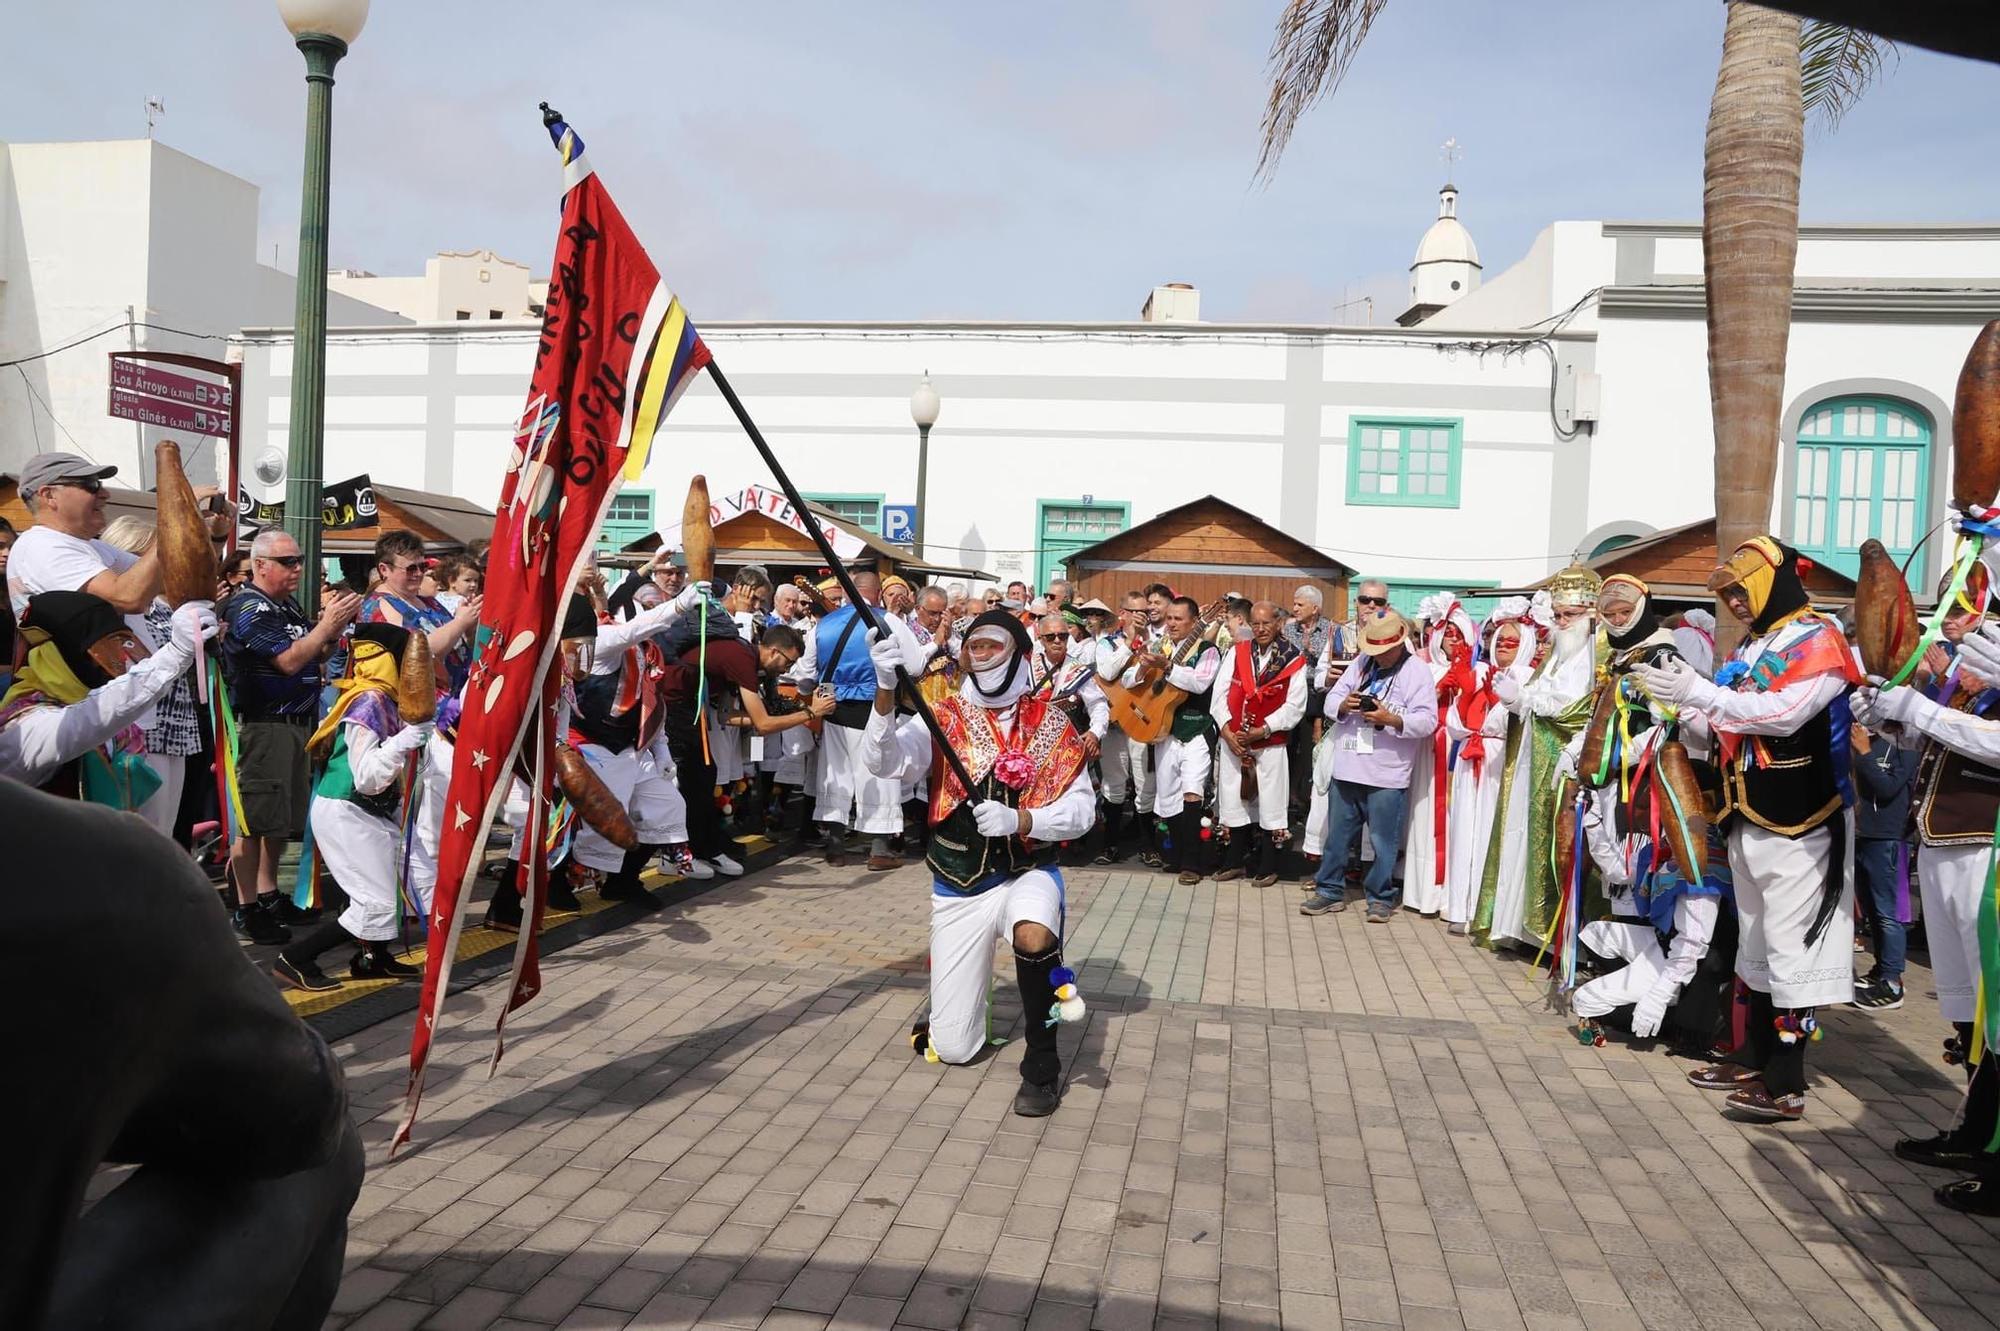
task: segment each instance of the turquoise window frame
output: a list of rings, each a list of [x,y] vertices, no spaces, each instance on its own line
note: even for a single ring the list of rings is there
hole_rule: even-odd
[[[1080,498],[1041,498],[1036,500],[1036,586],[1038,590],[1044,588],[1059,566],[1068,574],[1067,564],[1059,557],[1052,557],[1046,516],[1051,509],[1076,508],[1118,512],[1118,535],[1131,528],[1131,506],[1130,501],[1087,499]],[[1079,540],[1064,553],[1071,554],[1110,537],[1102,535]],[[1059,543],[1068,544],[1068,538],[1058,537]]]
[[[872,525],[863,525],[862,529],[880,536],[882,513],[886,500],[885,492],[805,492],[803,496],[808,503],[826,507],[842,503],[872,502],[875,508],[875,518]]]
[[[1792,544],[1810,558],[1851,578],[1859,573],[1859,544],[1870,536],[1880,539],[1898,561],[1907,557],[1929,529],[1931,461],[1937,430],[1930,413],[1911,401],[1883,395],[1861,394],[1831,397],[1813,404],[1801,416],[1793,447]],[[1884,485],[1894,459],[1913,458],[1915,472],[1909,498],[1886,501],[1912,505],[1907,540],[1890,540],[1905,533],[1886,531]],[[1840,539],[1841,505],[1862,505],[1862,498],[1844,493],[1843,479],[1851,459],[1865,459],[1867,489],[1865,517],[1857,513],[1846,542]],[[1873,411],[1871,433],[1846,433],[1844,417],[1848,408]],[[1917,436],[1887,433],[1888,412],[1915,424]],[[1821,474],[1807,454],[1826,452],[1825,498],[1806,490],[1817,486]],[[1813,515],[1806,506],[1824,502],[1819,540],[1812,539]],[[1817,433],[1816,419],[1822,411],[1833,413],[1833,433]],[[1909,576],[1914,587],[1921,578],[1921,569],[1913,563]]]
[[[1347,504],[1361,506],[1458,508],[1462,465],[1463,418],[1366,415],[1350,417],[1347,454]],[[1410,457],[1408,431],[1447,431],[1444,494],[1411,495],[1408,491]],[[1396,430],[1402,435],[1395,450],[1399,460],[1396,493],[1363,493],[1364,452],[1380,454],[1389,450],[1363,448],[1363,434],[1368,430]],[[1365,473],[1381,477],[1389,474],[1379,464]],[[1428,490],[1430,478],[1440,474],[1428,468],[1424,473]],[[1427,447],[1422,451],[1427,458],[1434,450]]]
[[[629,519],[615,519],[608,516],[600,529],[597,541],[598,549],[605,551],[615,551],[634,541],[647,536],[657,530],[657,515],[656,492],[652,490],[622,489],[614,500],[644,498],[648,515],[643,522]]]
[[[1368,574],[1353,576],[1349,582],[1349,602],[1352,607],[1357,589],[1365,582],[1382,582],[1390,588],[1390,605],[1414,622],[1419,603],[1432,593],[1445,592],[1456,596],[1476,625],[1498,604],[1498,597],[1469,596],[1462,594],[1470,589],[1501,586],[1496,579],[1420,579],[1391,574]]]

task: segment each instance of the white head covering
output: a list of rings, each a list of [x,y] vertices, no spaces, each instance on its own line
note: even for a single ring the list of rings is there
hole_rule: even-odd
[[[1033,688],[1032,672],[1027,652],[1021,650],[1020,638],[1026,631],[1016,622],[1011,632],[1005,625],[988,621],[988,617],[996,613],[989,611],[978,619],[964,637],[965,648],[968,653],[973,641],[988,640],[1002,643],[1010,650],[992,665],[980,670],[967,670],[960,686],[961,697],[966,703],[994,710],[1000,710],[1011,706]]]

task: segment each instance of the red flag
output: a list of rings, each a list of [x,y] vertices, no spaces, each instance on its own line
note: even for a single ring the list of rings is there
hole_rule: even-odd
[[[540,988],[536,933],[544,908],[547,869],[542,833],[551,780],[560,628],[569,595],[583,572],[605,514],[622,481],[640,475],[653,434],[682,389],[708,361],[708,350],[583,156],[581,138],[545,106],[545,123],[565,162],[562,217],[537,359],[500,493],[474,662],[463,699],[438,854],[438,867],[421,1001],[413,1036],[406,1113],[393,1144],[406,1143],[419,1107],[424,1075],[464,922],[463,906],[481,863],[488,833],[518,770],[531,786],[531,818],[520,840],[531,878],[507,1003],[500,1018],[532,999]],[[496,1031],[495,1063],[503,1047]]]

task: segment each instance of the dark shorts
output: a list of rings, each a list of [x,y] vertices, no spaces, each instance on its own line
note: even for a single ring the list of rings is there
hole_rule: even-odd
[[[306,745],[311,729],[302,719],[298,724],[284,721],[244,721],[239,729],[238,780],[246,835],[296,840],[304,836],[310,789]]]

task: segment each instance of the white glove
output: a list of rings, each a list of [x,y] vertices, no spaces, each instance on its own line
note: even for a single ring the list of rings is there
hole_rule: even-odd
[[[1631,1024],[1631,1033],[1634,1038],[1647,1039],[1656,1036],[1662,1027],[1670,998],[1669,987],[1657,985],[1635,1003]]]
[[[1965,636],[1959,645],[1963,663],[1983,680],[2000,680],[2000,622],[1988,621],[1976,632]]]
[[[985,837],[1002,837],[1014,835],[1020,827],[1020,816],[1017,810],[997,801],[988,800],[977,803],[973,810],[977,830]]]
[[[896,671],[904,659],[901,648],[894,636],[885,635],[874,641],[870,648],[870,656],[878,689],[894,692],[898,683]]]
[[[1665,667],[1656,667],[1643,662],[1635,664],[1630,672],[1642,685],[1654,701],[1675,706],[1683,705],[1692,698],[1703,681],[1701,675],[1684,660],[1675,657]]]
[[[435,724],[432,720],[408,725],[384,743],[384,748],[399,755],[414,752],[424,747],[435,730]]]
[[[1521,684],[1512,671],[1502,671],[1495,676],[1493,682],[1493,693],[1503,704],[1511,706],[1519,702],[1521,695]]]
[[[170,643],[191,658],[198,641],[215,636],[218,622],[211,601],[189,601],[177,609],[171,615]]]
[[[1935,705],[1918,690],[1907,686],[1899,686],[1884,689],[1864,685],[1851,696],[1850,708],[1856,720],[1870,729],[1880,729],[1891,724],[1922,729],[1922,722]]]
[[[679,614],[684,615],[691,613],[698,608],[711,593],[711,584],[705,581],[697,581],[685,586],[675,597],[672,603]]]

